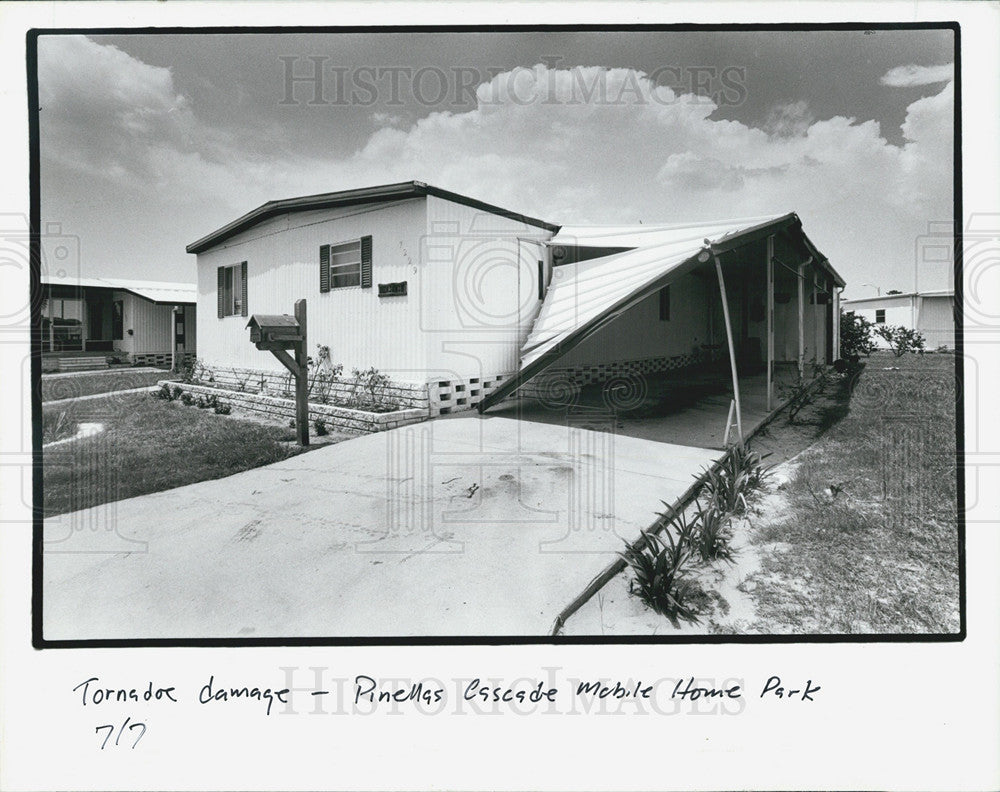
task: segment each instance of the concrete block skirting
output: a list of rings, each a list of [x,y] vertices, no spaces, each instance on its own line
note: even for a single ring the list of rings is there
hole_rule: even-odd
[[[331,430],[351,434],[365,434],[383,431],[423,421],[427,419],[427,410],[417,408],[406,408],[383,413],[368,412],[331,405],[309,403],[309,423],[322,419]],[[270,416],[283,421],[295,418],[295,401],[290,399],[247,392],[230,391],[223,388],[162,380],[157,385],[166,385],[171,388],[176,387],[195,395],[216,396],[219,401],[229,403],[235,407]]]
[[[637,378],[647,374],[681,369],[698,364],[719,361],[724,352],[717,348],[687,354],[619,361],[610,361],[604,363],[551,368],[543,372],[517,390],[522,397],[558,401],[567,397],[570,392],[590,384],[597,384],[618,378]]]
[[[170,366],[172,362],[172,356],[170,352],[158,352],[154,353],[134,353],[130,355],[130,359],[135,366],[154,366],[159,367]],[[178,354],[179,362],[186,363],[192,363],[196,358],[195,352],[186,352]]]

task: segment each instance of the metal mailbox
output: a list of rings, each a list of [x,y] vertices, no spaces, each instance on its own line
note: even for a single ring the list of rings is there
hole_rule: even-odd
[[[288,348],[303,340],[302,330],[297,319],[287,314],[275,315],[254,314],[250,319],[247,326],[250,330],[250,340],[257,345],[258,349],[262,349],[272,346],[277,346],[281,348]]]

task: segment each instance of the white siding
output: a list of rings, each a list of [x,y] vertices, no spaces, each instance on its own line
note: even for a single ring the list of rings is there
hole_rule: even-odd
[[[538,297],[538,261],[542,259],[547,274],[547,256],[541,246],[528,240],[548,240],[553,233],[540,228],[432,196],[427,198],[427,235],[424,241],[421,286],[420,332],[425,347],[429,381],[478,378],[517,370],[520,351],[542,303]]]
[[[955,347],[955,336],[954,297],[928,296],[920,298],[918,321],[918,330],[924,335],[927,349],[932,350],[940,346]]]
[[[572,350],[559,362],[558,366],[574,366],[616,361],[636,360],[653,357],[671,357],[690,354],[701,349],[701,345],[711,343],[711,335],[709,305],[712,300],[718,301],[717,283],[695,275],[687,275],[670,285],[671,306],[669,322],[659,320],[659,294],[653,294],[628,311],[610,325]],[[715,343],[724,343],[724,333]],[[720,317],[718,327],[724,327]]]
[[[128,292],[113,292],[113,299],[121,299],[123,303],[123,339],[114,343],[115,348],[133,354],[159,354],[170,353],[172,341],[172,305],[159,305]]]
[[[421,381],[426,368],[426,346],[420,333],[420,244],[425,232],[424,198],[416,198],[392,203],[287,214],[260,224],[198,255],[198,355],[208,365],[284,371],[271,353],[259,351],[250,342],[246,316],[217,318],[217,267],[248,261],[248,313],[292,314],[296,299],[307,299],[309,352],[314,355],[317,344],[329,345],[333,362],[344,364],[345,373],[373,366],[399,381]],[[366,235],[372,236],[372,288],[350,287],[319,293],[319,246],[357,239]],[[408,281],[408,296],[378,298],[378,283]]]

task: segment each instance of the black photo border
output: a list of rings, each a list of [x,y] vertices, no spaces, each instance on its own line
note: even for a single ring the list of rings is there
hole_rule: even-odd
[[[874,643],[937,643],[965,641],[967,633],[964,403],[963,272],[961,29],[958,21],[899,22],[672,24],[449,25],[443,26],[264,26],[33,28],[26,33],[27,105],[29,128],[31,384],[33,496],[31,630],[35,650],[70,648],[405,646],[481,645],[486,646],[532,645],[739,644]],[[954,36],[954,124],[953,175],[954,271],[957,502],[960,627],[957,633],[817,634],[674,636],[664,635],[618,636],[386,636],[215,638],[163,638],[50,640],[43,637],[43,517],[41,368],[40,277],[41,247],[38,39],[43,36],[82,35],[262,35],[362,33],[377,34],[440,33],[728,32],[750,31],[767,32],[864,31],[951,30]]]

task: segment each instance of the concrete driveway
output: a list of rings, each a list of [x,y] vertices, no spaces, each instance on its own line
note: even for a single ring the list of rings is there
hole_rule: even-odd
[[[45,530],[43,614],[46,639],[546,635],[557,613],[661,510],[691,485],[694,475],[723,452],[575,428],[487,416],[462,415],[353,439],[234,476],[131,499],[47,520]]]

